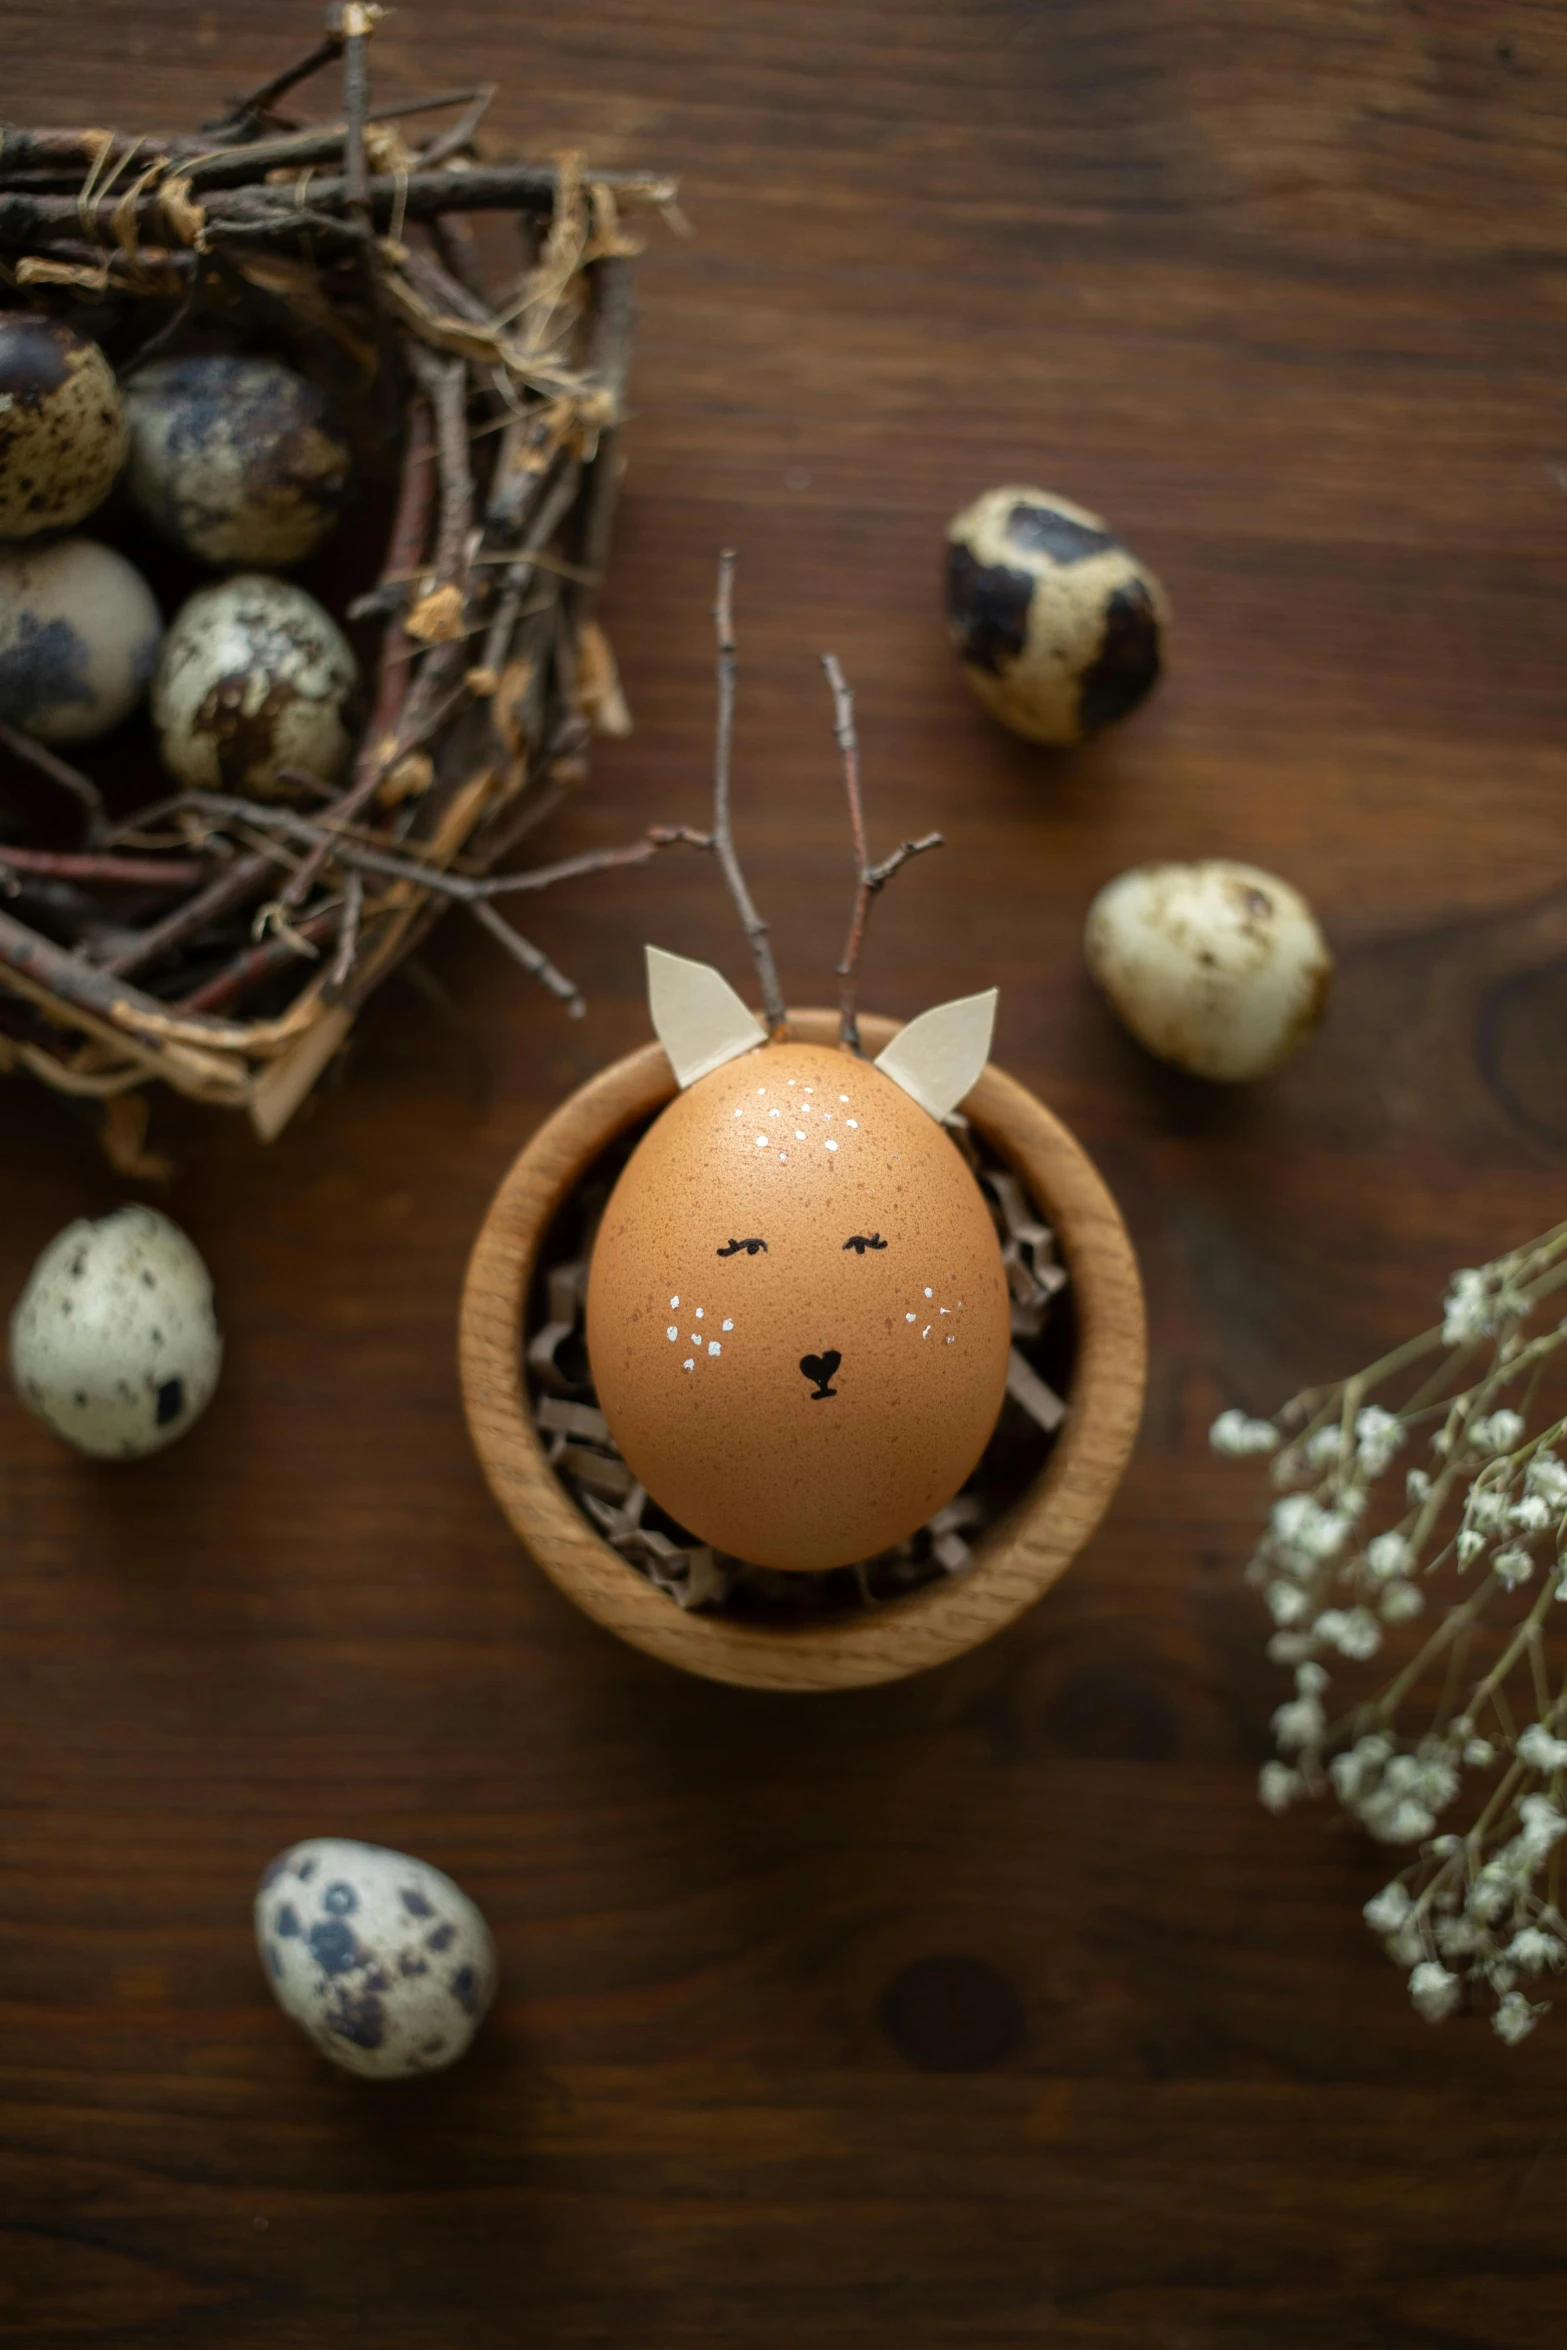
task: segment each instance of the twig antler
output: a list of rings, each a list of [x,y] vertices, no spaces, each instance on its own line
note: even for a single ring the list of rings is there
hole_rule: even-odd
[[[751,898],[734,848],[731,811],[731,761],[736,671],[736,656],[733,623],[733,588],[736,552],[727,548],[720,553],[716,600],[713,613],[717,643],[717,707],[714,773],[714,830],[707,835],[686,827],[655,827],[649,837],[659,845],[682,844],[706,850],[715,855],[746,934],[761,985],[765,1020],[771,1038],[787,1035],[787,1015],[766,922],[760,917]]]
[[[856,1009],[857,967],[872,900],[900,868],[913,857],[945,844],[939,831],[903,843],[877,866],[869,862],[861,793],[858,739],[854,722],[854,698],[836,656],[827,653],[821,660],[834,700],[834,730],[841,754],[857,874],[857,889],[844,953],[836,968],[840,984],[840,1042],[857,1055],[862,1052]]]

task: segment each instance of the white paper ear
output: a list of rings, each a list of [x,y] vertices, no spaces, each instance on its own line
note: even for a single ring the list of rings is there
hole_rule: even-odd
[[[666,953],[650,945],[646,949],[649,1002],[653,1024],[682,1089],[723,1064],[765,1042],[766,1033],[728,982],[713,967]]]
[[[997,990],[993,989],[937,1006],[907,1024],[878,1057],[875,1064],[938,1121],[946,1118],[976,1083],[988,1059],[997,1005]]]

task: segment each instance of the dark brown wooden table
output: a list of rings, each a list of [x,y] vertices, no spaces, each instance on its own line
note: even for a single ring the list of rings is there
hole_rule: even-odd
[[[1430,2030],[1359,1923],[1384,1859],[1322,1811],[1270,1823],[1253,1793],[1280,1684],[1239,1572],[1256,1484],[1209,1461],[1202,1432],[1222,1401],[1263,1408],[1423,1322],[1446,1273],[1553,1221],[1567,1191],[1566,434],[1562,419],[1567,18],[1545,4],[1151,5],[1148,0],[578,0],[530,13],[448,0],[402,9],[376,40],[381,85],[499,77],[507,135],[680,173],[696,239],[650,238],[624,522],[606,611],[638,723],[552,837],[561,852],[704,813],[714,551],[740,545],[742,838],[795,1001],[824,1000],[848,902],[845,834],[815,655],[835,648],[857,683],[875,837],[947,829],[877,916],[865,997],[895,1014],[999,981],[999,1057],[1073,1123],[1112,1180],[1140,1245],[1153,1310],[1153,1384],[1140,1455],[1107,1527],[1060,1589],[1004,1639],[930,1679],[856,1697],[769,1700],[678,1678],[581,1621],[513,1545],[472,1464],[453,1375],[455,1301],[471,1234],[509,1157],[566,1089],[645,1035],[640,940],[744,966],[714,875],[695,860],[560,893],[536,933],[593,998],[575,1027],[479,936],[450,927],[369,1019],[346,1070],[272,1150],[176,1107],[160,1125],[182,1168],[167,1200],[214,1267],[231,1349],[220,1397],[190,1440],[145,1466],[93,1469],[0,1398],[1,2336],[11,2342],[433,2350],[567,2344],[1102,2350],[1556,2350],[1567,2336],[1567,2015],[1510,2055],[1479,2018]],[[1058,760],[1001,737],[973,708],[943,643],[935,586],[944,518],[980,486],[1038,479],[1110,515],[1167,579],[1179,615],[1172,673],[1149,708],[1092,751]],[[320,2064],[271,2006],[249,1943],[252,1882],[276,1847],[319,1830],[394,1842],[449,1867],[486,1907],[504,1954],[503,1996],[470,2062],[420,2086],[368,2089]],[[1342,957],[1331,1025],[1283,1079],[1244,1095],[1204,1091],[1148,1063],[1114,1029],[1079,967],[1088,896],[1132,860],[1221,852],[1256,859],[1308,890]],[[311,38],[312,7],[20,0],[7,12],[5,112],[30,121],[194,121]],[[0,1294],[63,1221],[126,1196],[66,1107],[13,1085],[0,1092]]]

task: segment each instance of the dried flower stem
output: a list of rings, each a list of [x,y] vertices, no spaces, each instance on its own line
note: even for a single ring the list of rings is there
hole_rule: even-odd
[[[944,836],[937,832],[904,843],[878,866],[870,863],[863,812],[858,739],[854,721],[854,698],[835,655],[821,656],[834,704],[835,733],[841,755],[857,877],[857,889],[844,953],[836,969],[840,984],[840,1042],[855,1054],[862,1052],[856,1009],[858,960],[873,899],[901,867],[913,857],[944,844]]]

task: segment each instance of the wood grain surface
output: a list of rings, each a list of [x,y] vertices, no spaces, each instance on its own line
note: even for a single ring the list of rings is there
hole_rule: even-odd
[[[713,873],[698,859],[558,893],[537,934],[593,999],[573,1026],[479,936],[442,931],[417,978],[385,991],[345,1073],[272,1148],[178,1108],[162,1128],[182,1167],[168,1202],[213,1264],[231,1347],[217,1403],[177,1450],[124,1470],[83,1465],[0,1399],[0,2038],[0,2333],[22,2344],[474,2350],[622,2342],[644,2349],[1556,2350],[1567,2334],[1567,2014],[1509,2055],[1480,2019],[1429,2029],[1358,1919],[1386,1862],[1323,1812],[1266,1820],[1253,1788],[1279,1686],[1238,1571],[1258,1496],[1202,1442],[1221,1401],[1263,1408],[1424,1322],[1446,1271],[1545,1226],[1567,1190],[1567,667],[1563,667],[1567,17],[1537,0],[560,0],[548,11],[409,0],[375,41],[383,86],[499,77],[507,134],[679,172],[697,237],[651,248],[609,622],[638,724],[551,838],[561,853],[704,813],[713,555],[740,546],[739,827],[793,1001],[821,1000],[848,908],[849,863],[816,653],[836,649],[858,689],[873,838],[947,829],[877,913],[865,999],[902,1017],[994,979],[1003,990],[996,1054],[1083,1138],[1128,1215],[1151,1295],[1153,1381],[1139,1456],[1105,1527],[1054,1593],[986,1649],[906,1685],[802,1700],[720,1688],[668,1670],[589,1624],[521,1555],[470,1454],[453,1361],[461,1271],[487,1199],[528,1133],[574,1085],[645,1038],[640,940],[743,967]],[[943,646],[935,591],[944,518],[984,484],[1033,477],[1110,516],[1167,581],[1177,614],[1172,673],[1125,729],[1072,759],[1013,744],[974,708]],[[505,1966],[501,2002],[465,2067],[399,2092],[333,2075],[272,2008],[248,1938],[254,1877],[289,1839],[325,1830],[398,1843],[452,1871],[488,1911]],[[1079,966],[1089,894],[1134,859],[1221,852],[1279,869],[1316,900],[1342,961],[1330,1027],[1294,1068],[1255,1093],[1205,1092],[1150,1064],[1114,1030]],[[314,35],[311,6],[13,0],[3,109],[31,121],[197,121]],[[13,1088],[0,1095],[0,1284],[8,1298],[58,1226],[124,1196],[66,1106]]]

